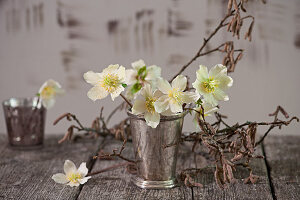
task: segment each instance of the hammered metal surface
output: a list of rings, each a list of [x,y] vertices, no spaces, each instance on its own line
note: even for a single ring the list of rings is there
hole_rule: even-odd
[[[156,128],[152,128],[146,125],[146,123],[142,116],[136,116],[129,113],[127,114],[130,116],[131,130],[132,135],[135,157],[137,162],[138,174],[139,178],[144,180],[146,185],[151,186],[151,181],[157,182],[162,181],[162,187],[164,186],[166,181],[171,181],[174,186],[176,185],[170,180],[175,180],[176,174],[176,165],[178,149],[178,143],[181,134],[183,122],[183,118],[184,114],[177,115],[168,117],[162,115],[160,123]],[[171,144],[175,144],[169,147],[164,147]],[[140,184],[134,183],[137,185],[143,185],[141,182]],[[155,183],[156,186],[160,183]]]

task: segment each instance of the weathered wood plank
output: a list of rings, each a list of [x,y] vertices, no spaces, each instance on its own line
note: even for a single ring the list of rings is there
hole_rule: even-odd
[[[88,183],[84,185],[78,199],[87,199],[91,200],[96,199],[170,199],[174,200],[179,199],[192,199],[191,189],[186,187],[179,187],[167,190],[149,190],[141,189],[137,187],[130,181],[131,175],[123,168],[118,169],[102,173],[94,176]],[[115,160],[111,161],[103,160],[98,160],[93,168],[93,172],[98,170],[103,169],[118,163],[124,162],[125,161]],[[103,150],[105,152],[111,152],[113,149],[121,147],[122,142],[112,141],[107,141]],[[133,151],[132,144],[128,143],[124,151],[124,156],[131,158],[133,157]],[[178,163],[180,169],[180,163],[182,163],[179,158]]]
[[[65,160],[68,159],[72,160],[77,166],[82,162],[89,162],[92,155],[96,152],[101,141],[100,140],[88,141],[81,141],[76,143],[72,143],[57,144],[58,139],[63,135],[46,137],[43,149],[22,151],[18,150],[14,150],[7,147],[7,138],[3,133],[0,137],[0,181],[0,199],[28,199],[32,200],[37,199],[39,200],[44,199],[75,199],[78,195],[82,187],[75,187],[73,188],[55,183],[51,178],[52,175],[59,172],[63,172],[63,165]]]
[[[236,180],[238,179],[236,183],[231,185],[227,188],[223,190],[219,188],[215,182],[214,175],[214,168],[210,168],[206,169],[201,173],[197,176],[196,181],[204,185],[204,188],[195,187],[191,188],[193,189],[194,199],[240,199],[272,199],[271,191],[268,183],[267,170],[263,159],[255,159],[251,164],[254,174],[260,176],[259,181],[255,184],[244,184],[241,179],[248,177],[249,174],[247,170],[239,168],[234,172]],[[190,167],[195,167],[197,163],[197,167],[203,167],[209,164],[201,155],[197,155],[196,160],[191,158]],[[263,155],[260,146],[257,150],[257,154]]]
[[[300,198],[300,136],[276,136],[267,138],[264,144],[265,151],[267,160],[270,167],[271,180],[273,184],[274,189],[276,198],[285,200],[287,199],[291,200]]]

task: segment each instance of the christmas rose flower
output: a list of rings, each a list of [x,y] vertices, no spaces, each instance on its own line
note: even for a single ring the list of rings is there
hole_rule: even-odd
[[[187,84],[187,80],[185,76],[181,75],[178,75],[172,82],[170,86],[169,82],[163,79],[159,79],[157,87],[164,95],[159,98],[154,104],[155,108],[158,113],[166,112],[169,108],[171,112],[175,114],[183,111],[182,105],[185,103],[191,103],[196,101],[199,97],[199,95],[195,93],[191,92],[184,92],[185,89]]]
[[[112,100],[113,100],[120,95],[120,93],[124,91],[124,83],[126,86],[125,76],[126,76],[125,72],[125,68],[117,64],[115,65],[110,65],[100,73],[96,73],[92,71],[89,71],[84,74],[84,78],[86,82],[94,86],[94,87],[89,90],[87,94],[88,97],[94,101],[98,99],[102,99],[109,95],[110,93]]]
[[[143,114],[146,121],[147,125],[153,127],[151,128],[156,128],[160,121],[160,114],[156,112],[154,105],[154,104],[158,99],[161,95],[161,91],[156,90],[153,92],[150,85],[146,84],[142,89],[139,96],[136,99],[132,108],[132,113],[136,115]]]
[[[64,164],[64,170],[65,174],[61,173],[54,174],[52,177],[52,179],[56,182],[61,184],[65,184],[71,186],[71,187],[78,186],[87,182],[91,177],[91,176],[86,177],[87,173],[88,175],[88,170],[85,162],[81,163],[81,164],[78,169],[77,169],[75,165],[72,161],[68,160],[66,160]]]
[[[228,95],[226,95],[225,90],[232,86],[233,82],[233,80],[231,77],[227,76],[227,67],[220,64],[219,64],[215,66],[208,72],[208,70],[206,66],[200,65],[199,69],[196,73],[197,77],[196,81],[192,84],[193,86],[199,94],[203,95],[205,101],[213,105],[218,105],[218,101],[228,101],[229,99]]]
[[[200,128],[198,124],[197,115],[199,114],[201,119],[203,120],[202,115],[203,110],[204,112],[204,117],[211,116],[211,114],[217,111],[219,109],[215,106],[214,106],[211,104],[204,101],[203,101],[202,105],[203,109],[202,111],[201,106],[195,108],[193,109],[197,111],[200,113],[195,112],[195,115],[193,121],[195,125],[197,130],[200,130]]]
[[[56,96],[60,95],[64,93],[64,91],[59,83],[51,79],[49,79],[43,84],[39,90],[38,95],[39,96],[44,107],[48,109],[54,106],[55,102],[55,100]]]
[[[157,80],[161,75],[161,68],[155,65],[150,66],[146,66],[145,62],[143,60],[140,60],[136,61],[131,64],[133,69],[130,69],[126,70],[126,78],[128,85],[131,85],[126,92],[126,96],[130,99],[134,99],[137,95],[137,94],[143,86],[145,84],[149,84],[154,88],[155,88]]]

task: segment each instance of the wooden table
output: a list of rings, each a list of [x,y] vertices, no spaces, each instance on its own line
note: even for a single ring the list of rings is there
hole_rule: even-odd
[[[130,174],[123,168],[119,168],[115,170],[102,173],[94,176],[83,186],[73,188],[63,185],[55,183],[51,178],[52,175],[59,172],[63,172],[63,165],[65,160],[69,159],[75,162],[77,166],[82,162],[87,162],[89,169],[93,172],[124,161],[118,160],[99,160],[95,161],[91,158],[101,149],[106,152],[111,152],[112,149],[120,147],[121,143],[110,139],[84,140],[74,143],[57,144],[58,139],[62,136],[47,136],[45,140],[45,144],[43,148],[38,150],[22,151],[13,150],[8,147],[6,137],[3,133],[0,137],[0,199],[16,199],[21,200],[28,199],[32,200],[49,199],[86,199],[90,200],[97,199],[209,199],[281,199],[285,200],[296,199],[300,199],[300,137],[290,136],[274,137],[274,136],[267,138],[264,144],[258,148],[258,152],[260,152],[265,156],[265,160],[261,159],[256,160],[253,165],[255,174],[260,176],[260,181],[256,184],[243,184],[241,180],[224,190],[219,189],[214,181],[212,169],[205,171],[196,179],[205,186],[202,188],[192,188],[183,186],[168,190],[144,190],[138,188],[130,182]],[[181,147],[178,163],[178,169],[205,165],[207,162],[203,155],[195,155],[188,153],[188,145],[184,143]],[[132,149],[129,143],[123,154],[130,158],[132,154]],[[242,170],[237,170],[236,178],[245,178],[248,174]]]

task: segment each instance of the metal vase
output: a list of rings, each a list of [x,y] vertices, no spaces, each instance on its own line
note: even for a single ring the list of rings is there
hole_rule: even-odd
[[[130,119],[131,132],[136,162],[137,162],[137,168],[138,174],[132,180],[134,184],[141,188],[150,189],[164,189],[176,187],[176,165],[179,143],[182,130],[183,120],[185,113],[171,116],[161,116],[160,122],[157,128],[152,128],[146,124],[144,117],[141,115],[133,115],[132,113],[128,112]]]
[[[3,102],[3,109],[5,117],[8,136],[10,146],[16,149],[31,149],[40,148],[43,144],[45,124],[46,110],[41,104],[37,97],[33,98],[11,98]]]

